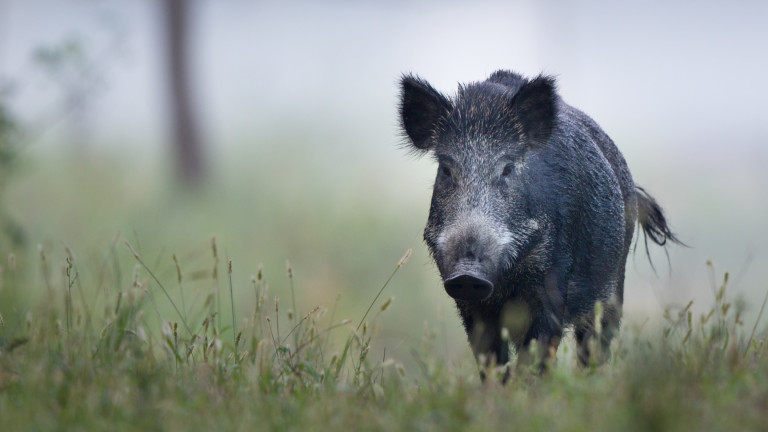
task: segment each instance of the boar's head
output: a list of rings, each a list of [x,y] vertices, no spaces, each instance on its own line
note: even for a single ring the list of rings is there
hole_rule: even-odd
[[[407,143],[414,152],[434,155],[438,165],[428,221],[424,233],[424,238],[438,267],[448,294],[459,301],[470,302],[486,301],[513,288],[509,281],[528,270],[543,266],[547,258],[546,246],[548,225],[546,197],[553,181],[551,168],[543,169],[542,149],[546,147],[556,123],[557,96],[553,79],[541,76],[529,81],[511,72],[499,71],[483,82],[460,86],[456,96],[450,99],[434,89],[428,82],[411,75],[403,76],[401,82],[400,121]]]

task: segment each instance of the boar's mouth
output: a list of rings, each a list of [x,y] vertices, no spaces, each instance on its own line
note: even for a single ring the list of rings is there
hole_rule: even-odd
[[[487,299],[493,293],[493,284],[481,276],[474,273],[466,272],[455,274],[445,280],[444,285],[446,292],[454,299],[473,302],[481,301]]]

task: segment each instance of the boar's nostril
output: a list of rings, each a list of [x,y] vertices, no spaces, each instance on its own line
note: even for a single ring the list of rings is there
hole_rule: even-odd
[[[452,276],[444,281],[444,286],[448,294],[452,297],[456,299],[468,301],[479,301],[488,297],[493,292],[493,284],[484,278],[477,275],[466,273],[463,273]]]

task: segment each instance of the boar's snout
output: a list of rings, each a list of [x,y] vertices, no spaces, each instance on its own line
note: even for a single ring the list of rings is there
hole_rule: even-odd
[[[459,273],[450,277],[444,281],[444,286],[448,294],[454,299],[474,302],[483,300],[489,297],[493,290],[493,284],[484,278],[476,274],[470,273]]]
[[[494,282],[499,278],[498,270],[506,255],[507,249],[504,242],[506,230],[483,214],[476,213],[468,217],[460,218],[445,229],[438,238],[436,260],[441,273],[446,291],[453,299],[474,302],[478,302],[486,299],[492,295],[494,288]]]

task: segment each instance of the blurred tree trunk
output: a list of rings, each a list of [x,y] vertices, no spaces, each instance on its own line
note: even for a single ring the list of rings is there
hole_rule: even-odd
[[[205,164],[203,158],[203,152],[198,123],[194,108],[193,88],[190,81],[189,66],[189,47],[190,0],[163,0],[164,18],[163,22],[167,47],[167,65],[168,81],[170,92],[170,102],[172,129],[173,151],[175,159],[177,176],[184,185],[195,186],[201,183],[205,175]]]

